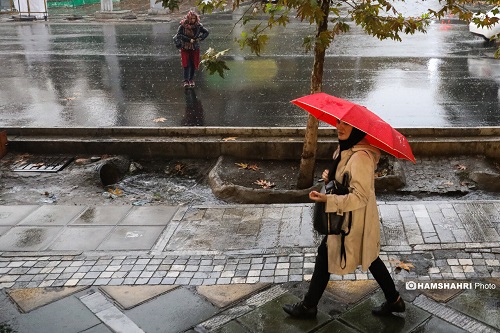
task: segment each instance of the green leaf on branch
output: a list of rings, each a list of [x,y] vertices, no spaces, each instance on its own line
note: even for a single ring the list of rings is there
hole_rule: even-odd
[[[221,58],[230,50],[228,49],[218,52],[212,48],[210,48],[202,55],[202,59],[200,65],[204,67],[204,69],[208,71],[211,76],[215,73],[218,73],[220,77],[224,78],[224,72],[231,69],[226,65],[226,62]]]
[[[224,10],[227,5],[227,1],[225,0],[197,0],[196,6],[197,6],[199,10],[203,13],[211,13],[216,10]]]
[[[251,34],[249,34],[246,32],[242,32],[241,35],[242,38],[238,40],[241,49],[248,46],[252,52],[259,56],[262,50],[267,43],[270,38],[266,35],[260,33],[259,29],[261,25],[259,24],[250,30]]]
[[[177,0],[156,0],[155,3],[161,3],[163,8],[168,8],[172,13],[175,9],[179,10],[179,1]]]

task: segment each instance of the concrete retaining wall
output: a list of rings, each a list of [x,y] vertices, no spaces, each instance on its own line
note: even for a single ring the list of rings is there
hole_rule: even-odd
[[[228,155],[237,157],[271,159],[299,159],[302,151],[305,128],[252,128],[206,127],[146,128],[130,127],[108,128],[21,128],[5,127],[0,130],[6,130],[9,142],[8,149],[12,151],[43,154],[119,154],[139,158],[215,158],[222,155]],[[397,130],[407,137],[415,156],[458,155],[482,155],[500,160],[500,127],[480,127],[478,128],[403,128]],[[320,128],[318,134],[318,159],[330,159],[332,152],[332,147],[337,143],[335,128]]]

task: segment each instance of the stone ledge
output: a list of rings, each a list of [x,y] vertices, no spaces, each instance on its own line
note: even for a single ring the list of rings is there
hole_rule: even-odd
[[[319,190],[322,185],[318,185],[302,190],[285,190],[263,189],[253,189],[229,183],[225,183],[221,178],[219,174],[219,169],[224,160],[224,156],[220,156],[217,162],[208,175],[208,182],[215,196],[221,199],[228,200],[232,202],[252,204],[279,203],[303,203],[310,202],[308,195],[311,190]]]

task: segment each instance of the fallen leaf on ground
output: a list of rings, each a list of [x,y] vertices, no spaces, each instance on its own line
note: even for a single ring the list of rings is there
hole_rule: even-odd
[[[408,272],[409,272],[411,268],[415,268],[413,264],[398,260],[394,259],[392,259],[389,261],[395,264],[395,272],[398,273],[403,269]]]
[[[160,122],[164,122],[168,119],[161,117],[160,118],[156,118],[155,117],[154,122],[158,122],[156,123]]]
[[[235,165],[239,166],[239,169],[246,169],[248,168],[248,164],[244,163],[235,163]]]
[[[224,141],[236,141],[237,137],[227,137],[225,138],[221,139]]]
[[[450,186],[454,185],[454,183],[449,181],[447,182],[446,182],[442,185]]]
[[[255,171],[259,170],[259,167],[258,166],[254,164],[255,165],[249,165],[247,168],[250,170]]]
[[[108,192],[114,195],[119,196],[123,194],[123,191],[121,189],[117,188],[113,189],[108,189]]]
[[[184,171],[185,165],[183,164],[179,164],[181,163],[175,165],[175,171],[181,174],[185,173],[184,172],[183,169]]]
[[[275,184],[265,180],[260,179],[253,183],[260,186],[264,189],[266,189],[271,188],[275,186]]]
[[[456,169],[461,170],[466,170],[467,168],[465,165],[461,164],[457,164],[456,167]]]
[[[259,168],[256,164],[250,165],[246,163],[235,163],[235,165],[239,166],[239,169],[245,169],[255,171],[259,170]]]

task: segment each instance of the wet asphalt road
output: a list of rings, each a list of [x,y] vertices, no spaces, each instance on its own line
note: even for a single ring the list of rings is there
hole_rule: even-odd
[[[225,79],[202,72],[196,78],[197,88],[185,91],[180,85],[182,74],[179,57],[171,38],[177,27],[177,21],[166,23],[64,23],[44,22],[0,23],[0,126],[65,127],[143,126],[148,127],[187,126],[304,126],[307,116],[304,111],[290,104],[290,100],[309,93],[309,81],[313,55],[302,52],[300,37],[313,32],[307,24],[294,22],[285,29],[273,29],[269,45],[260,58],[242,50],[233,41],[240,33],[238,26],[232,31],[236,16],[228,13],[202,17],[204,25],[212,32],[201,48],[230,49],[227,63],[231,69]],[[365,105],[396,127],[451,127],[498,126],[500,122],[500,62],[491,57],[495,48],[469,33],[466,25],[454,20],[431,24],[427,33],[406,37],[403,42],[380,41],[355,29],[337,39],[329,50],[325,65],[324,91]]]

